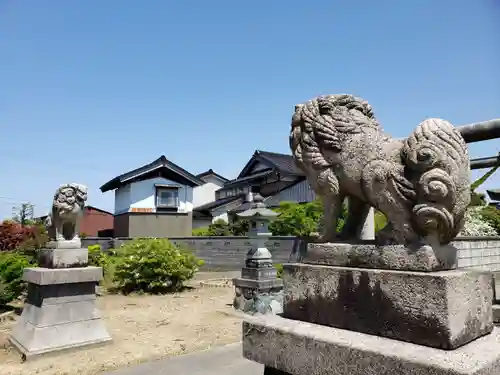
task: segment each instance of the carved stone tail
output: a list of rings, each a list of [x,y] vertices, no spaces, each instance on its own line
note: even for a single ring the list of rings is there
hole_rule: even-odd
[[[448,243],[462,228],[465,211],[470,202],[470,191],[469,182],[470,170],[468,153],[466,143],[460,134],[449,122],[439,119],[427,119],[418,126],[415,130],[405,141],[401,153],[402,158],[416,191],[416,201],[413,207],[414,230],[420,235],[426,237],[435,233],[441,243]]]

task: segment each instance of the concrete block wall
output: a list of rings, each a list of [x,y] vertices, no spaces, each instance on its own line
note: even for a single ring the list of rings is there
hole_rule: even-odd
[[[457,240],[453,242],[453,245],[458,248],[458,268],[473,268],[487,270],[494,272],[500,271],[500,237],[483,237],[469,238],[465,237],[463,238],[457,238]]]
[[[250,241],[248,237],[176,237],[169,239],[175,243],[184,245],[191,249],[197,257],[203,259],[205,263],[202,269],[207,270],[240,270],[244,263],[246,253],[250,248]],[[458,267],[463,268],[474,268],[488,270],[495,272],[500,271],[500,237],[479,237],[477,238],[457,238],[453,243],[458,249]],[[307,244],[303,240],[290,236],[276,236],[269,239],[267,246],[273,255],[273,262],[278,263],[294,262],[300,253],[304,251]],[[103,250],[118,248],[122,244],[132,240],[132,238],[87,238],[82,240],[82,245],[87,246],[98,243]]]
[[[176,244],[183,245],[192,250],[197,257],[204,260],[205,262],[201,269],[206,270],[221,271],[226,270],[230,271],[239,270],[243,267],[246,253],[250,250],[251,245],[249,237],[237,236],[232,237],[173,237],[168,239]],[[305,242],[292,236],[277,236],[270,238],[266,244],[273,256],[273,261],[276,263],[294,262],[306,244]],[[89,237],[82,240],[82,246],[87,246],[95,244],[99,244],[103,250],[118,248],[123,244],[132,240],[132,238],[93,238]]]

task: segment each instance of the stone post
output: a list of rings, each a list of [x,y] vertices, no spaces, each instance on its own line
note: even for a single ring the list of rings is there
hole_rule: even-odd
[[[273,211],[266,208],[261,195],[255,194],[251,208],[239,214],[239,217],[250,220],[250,227],[249,236],[251,240],[251,248],[246,256],[245,265],[242,269],[241,277],[233,279],[233,283],[235,287],[235,296],[233,304],[234,308],[252,314],[282,313],[282,281],[277,278],[277,272],[273,265],[270,252],[266,247],[266,242],[271,235],[268,230],[268,224],[271,219],[275,218],[278,214]]]
[[[99,311],[95,305],[96,299],[96,286],[103,276],[102,268],[88,266],[88,249],[82,248],[80,239],[73,233],[70,239],[59,239],[48,243],[46,248],[39,251],[38,263],[40,267],[24,269],[23,279],[28,283],[28,292],[22,314],[13,330],[9,340],[21,353],[25,359],[56,351],[104,343],[112,341],[103,322]]]

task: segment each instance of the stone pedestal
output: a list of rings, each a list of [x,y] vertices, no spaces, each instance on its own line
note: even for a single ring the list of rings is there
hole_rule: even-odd
[[[96,304],[95,286],[102,278],[102,267],[74,267],[78,264],[86,264],[88,255],[85,249],[55,249],[41,250],[40,261],[46,267],[34,268],[25,268],[24,273],[24,280],[28,282],[28,294],[23,311],[9,339],[12,344],[20,351],[25,359],[52,352],[91,345],[107,343],[111,340]]]
[[[283,286],[282,280],[278,279],[276,275],[278,273],[272,265],[261,268],[252,268],[246,267],[242,269],[242,278],[233,278],[233,284],[235,287],[235,297],[233,303],[234,308],[250,314],[264,314],[269,313],[278,314],[282,312],[283,300],[282,290]]]
[[[318,253],[318,244],[311,244],[314,256],[306,257],[311,264],[285,264],[283,272],[284,292],[284,307],[281,316],[247,317],[243,324],[243,355],[248,359],[264,364],[266,375],[363,374],[468,374],[500,374],[500,334],[493,324],[492,305],[493,293],[491,273],[472,270],[455,270],[429,271],[427,253],[415,254],[412,262],[400,262],[404,270],[333,266],[332,263],[354,263],[357,258],[343,247],[336,251],[334,245],[329,246],[331,251]],[[404,249],[389,247],[376,249],[370,254],[364,247],[359,262],[367,264],[393,264]],[[427,272],[415,271],[410,268],[422,269],[422,264]],[[378,259],[379,254],[391,256]]]

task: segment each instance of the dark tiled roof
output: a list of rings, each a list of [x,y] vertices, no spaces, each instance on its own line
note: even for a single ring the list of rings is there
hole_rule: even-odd
[[[305,174],[295,165],[294,160],[292,155],[271,152],[259,150],[256,150],[252,157],[239,174],[238,178],[246,177],[249,172],[256,163],[260,162],[271,168],[275,169],[283,174],[287,174],[303,176]]]
[[[258,157],[268,161],[272,164],[282,173],[287,173],[292,174],[303,175],[303,172],[296,166],[292,155],[283,154],[258,150],[257,149],[256,153]]]
[[[257,173],[244,177],[233,180],[225,184],[223,188],[225,189],[229,187],[234,187],[240,185],[247,185],[252,182],[252,181],[261,179],[271,175],[276,172],[275,171],[271,169],[267,169],[267,170],[257,172]]]
[[[228,182],[230,180],[213,171],[213,169],[210,169],[206,171],[196,175],[197,178],[201,179],[206,176],[211,175],[215,176],[224,181],[224,182]]]
[[[125,173],[112,179],[100,187],[101,192],[104,192],[118,188],[126,184],[127,181],[140,179],[153,171],[166,170],[171,174],[175,176],[185,184],[189,186],[199,186],[204,184],[204,182],[189,172],[170,161],[163,155],[161,157],[148,164]]]
[[[496,201],[500,201],[500,189],[491,189],[486,191],[490,199]]]
[[[234,196],[222,198],[205,204],[194,208],[193,210],[196,211],[209,211],[224,205],[243,198],[242,194],[237,196]]]

